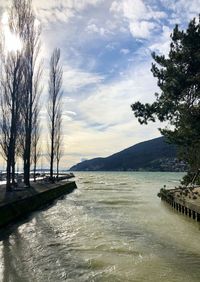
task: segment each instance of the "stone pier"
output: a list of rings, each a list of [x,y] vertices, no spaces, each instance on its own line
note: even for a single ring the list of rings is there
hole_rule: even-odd
[[[40,209],[50,204],[55,200],[71,192],[77,188],[76,183],[73,181],[64,180],[64,181],[57,182],[52,184],[43,182],[37,183],[32,183],[30,188],[15,190],[6,194],[5,185],[0,186],[0,228],[25,216],[29,214],[33,211]]]

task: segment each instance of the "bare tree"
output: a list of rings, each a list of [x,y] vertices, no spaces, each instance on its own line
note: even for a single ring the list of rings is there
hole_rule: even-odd
[[[55,161],[56,153],[56,132],[58,132],[57,128],[59,124],[58,121],[60,113],[61,114],[60,110],[61,108],[60,104],[62,95],[61,86],[62,88],[62,77],[63,73],[62,68],[60,65],[60,49],[55,48],[53,52],[51,58],[50,63],[49,84],[48,109],[47,107],[47,110],[49,119],[49,123],[50,145],[50,178],[53,182],[54,159]]]
[[[0,143],[2,150],[2,154],[7,164],[6,172],[7,176],[7,181],[6,186],[8,192],[11,188],[11,179],[12,181],[12,185],[15,185],[15,165],[16,149],[18,136],[18,132],[20,121],[20,111],[23,75],[23,60],[22,56],[21,51],[12,52],[6,53],[3,39],[0,43],[4,46],[1,46],[1,82],[0,80],[1,92],[0,104],[1,110],[0,133]]]
[[[0,143],[3,150],[3,154],[7,162],[7,187],[10,187],[10,175],[12,171],[12,181],[14,184],[15,170],[15,158],[16,154],[23,156],[24,166],[24,182],[29,187],[30,183],[31,146],[34,114],[34,109],[40,95],[39,86],[41,75],[41,66],[38,62],[38,59],[40,47],[40,27],[36,24],[36,20],[32,8],[32,4],[31,0],[12,0],[12,4],[9,16],[9,25],[11,32],[19,37],[22,44],[22,49],[14,53],[14,52],[1,56],[2,69],[1,82],[1,108],[2,116],[0,125],[1,129],[1,139]]]
[[[31,147],[33,124],[33,114],[35,105],[39,92],[34,90],[35,83],[39,84],[39,79],[41,76],[41,68],[38,59],[40,48],[40,37],[41,31],[39,26],[37,25],[35,16],[32,9],[32,4],[31,0],[13,0],[12,16],[15,24],[15,28],[18,32],[22,41],[23,45],[23,55],[24,59],[23,66],[23,75],[24,79],[22,105],[22,127],[23,137],[21,141],[21,147],[24,164],[24,182],[26,186],[30,186],[30,176],[31,154]]]
[[[12,4],[9,15],[9,26],[10,30],[14,35],[18,36],[22,44],[22,48],[14,52],[7,52],[3,39],[1,37],[1,59],[1,68],[0,89],[1,93],[0,104],[1,115],[0,124],[0,144],[2,149],[2,153],[7,163],[7,189],[10,189],[11,179],[12,177],[12,185],[15,181],[15,160],[17,155],[23,156],[24,166],[24,181],[27,186],[29,186],[31,157],[31,146],[33,126],[33,121],[35,118],[34,112],[37,107],[38,99],[41,92],[40,84],[41,72],[41,65],[38,61],[38,59],[40,48],[40,27],[37,26],[35,16],[32,9],[32,4],[31,0],[12,0]]]
[[[37,97],[40,93],[38,91],[34,91],[34,84],[39,83],[40,72],[40,68],[37,68],[37,61],[39,53],[40,47],[39,37],[40,35],[40,30],[36,29],[35,24],[35,18],[32,13],[30,16],[30,29],[28,30],[29,40],[27,41],[26,52],[27,63],[26,68],[26,73],[25,75],[27,79],[26,84],[27,82],[27,93],[26,100],[27,108],[26,117],[27,121],[26,126],[25,151],[24,156],[24,181],[27,186],[31,185],[29,181],[30,179],[30,169],[31,147],[31,140],[33,124],[33,113],[34,105],[37,101]]]

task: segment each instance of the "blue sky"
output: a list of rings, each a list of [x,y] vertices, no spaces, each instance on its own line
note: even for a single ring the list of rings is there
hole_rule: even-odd
[[[177,22],[182,28],[186,27],[188,22],[199,13],[200,0],[115,0],[33,0],[33,5],[38,19],[42,26],[42,54],[45,68],[43,82],[44,86],[43,97],[43,105],[47,94],[48,68],[49,58],[54,47],[59,47],[62,53],[63,77],[63,87],[64,97],[63,101],[64,121],[63,127],[65,154],[62,161],[62,167],[68,167],[82,160],[100,156],[106,156],[139,142],[159,136],[158,128],[161,124],[150,124],[146,126],[140,126],[131,111],[130,104],[136,101],[153,101],[154,93],[158,91],[155,80],[150,71],[152,61],[151,56],[152,51],[163,54],[167,54],[170,40],[170,33]],[[46,134],[45,123],[46,110],[44,105],[41,112],[43,127],[43,135],[42,139],[44,151],[45,151]],[[1,12],[5,5],[5,1],[0,0]]]

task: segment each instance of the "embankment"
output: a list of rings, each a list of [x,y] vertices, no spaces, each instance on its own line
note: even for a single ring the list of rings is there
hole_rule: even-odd
[[[7,195],[1,200],[0,205],[0,228],[25,216],[32,212],[42,208],[50,204],[55,200],[62,196],[72,192],[77,187],[75,182],[71,181],[72,182],[65,182],[57,184],[51,185],[53,184],[35,184],[30,188],[27,189],[27,191],[19,191],[11,192],[12,195]]]
[[[169,204],[172,208],[181,213],[197,221],[200,221],[200,187],[193,188],[195,189],[182,188],[170,189],[172,190],[161,189],[159,194],[158,195],[161,199],[162,200]]]

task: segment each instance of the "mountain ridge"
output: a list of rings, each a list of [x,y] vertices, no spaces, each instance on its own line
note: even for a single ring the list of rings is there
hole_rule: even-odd
[[[132,171],[130,170],[137,171],[184,171],[184,164],[177,160],[177,150],[176,146],[171,144],[167,143],[165,137],[159,137],[150,140],[141,142],[134,145],[128,148],[122,150],[107,157],[99,157],[81,162],[71,167],[70,170],[75,171]]]

